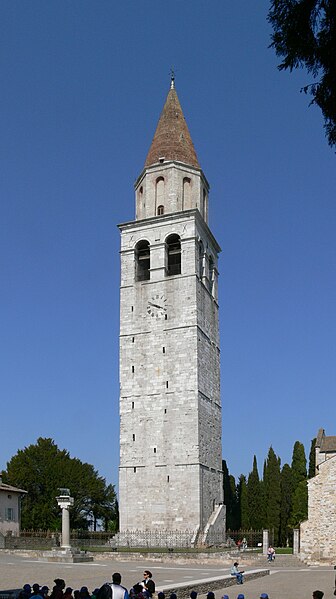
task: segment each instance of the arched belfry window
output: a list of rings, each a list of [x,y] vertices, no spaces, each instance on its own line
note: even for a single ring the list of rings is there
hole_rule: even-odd
[[[144,281],[150,279],[150,249],[149,242],[145,240],[142,240],[137,243],[135,250],[135,277],[137,281]]]
[[[159,206],[163,208],[164,206],[164,188],[165,184],[164,179],[163,177],[158,177],[156,180],[155,192],[155,196],[156,214],[160,214],[158,212],[158,208]]]
[[[167,275],[169,276],[181,274],[181,244],[180,237],[176,234],[172,234],[166,239],[167,261]]]
[[[163,205],[159,205],[157,208],[157,215],[163,215],[164,213],[164,207]]]

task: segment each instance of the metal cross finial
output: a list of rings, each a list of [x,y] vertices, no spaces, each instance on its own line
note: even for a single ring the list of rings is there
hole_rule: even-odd
[[[170,71],[171,79],[171,83],[170,88],[173,89],[175,88],[175,72],[173,66]]]

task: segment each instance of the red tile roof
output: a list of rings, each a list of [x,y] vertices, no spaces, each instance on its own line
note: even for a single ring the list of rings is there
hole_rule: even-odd
[[[150,149],[145,162],[145,168],[158,162],[161,157],[166,160],[176,160],[197,168],[201,168],[200,167],[190,134],[182,110],[177,94],[173,86],[169,91],[166,101],[157,126]]]

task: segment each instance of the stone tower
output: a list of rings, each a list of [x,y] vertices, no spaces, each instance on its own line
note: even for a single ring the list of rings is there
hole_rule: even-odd
[[[120,355],[120,473],[119,478],[120,534],[126,536],[131,531],[138,531],[139,536],[145,531],[181,531],[192,538],[206,541],[213,533],[225,535],[225,509],[223,502],[221,435],[220,360],[217,282],[217,265],[220,248],[208,226],[208,203],[209,185],[199,164],[172,78],[171,85],[143,170],[135,183],[136,216],[134,221],[121,224]]]

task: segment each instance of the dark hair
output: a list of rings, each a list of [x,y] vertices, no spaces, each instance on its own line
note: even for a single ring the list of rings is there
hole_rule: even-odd
[[[151,579],[152,577],[152,573],[148,570],[144,570],[144,574],[145,572]]]
[[[240,564],[238,562],[234,562],[234,566],[238,566]]]
[[[116,584],[120,584],[121,582],[121,574],[117,572],[118,573],[113,573],[112,576],[112,582]]]
[[[317,590],[313,592],[313,597],[316,599],[322,599],[324,595],[323,591]]]

